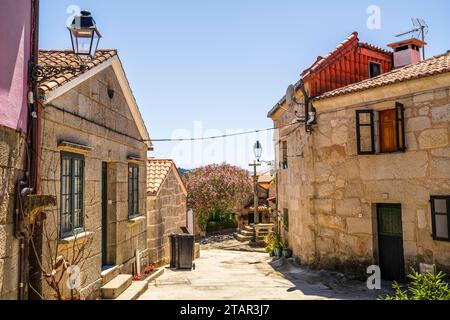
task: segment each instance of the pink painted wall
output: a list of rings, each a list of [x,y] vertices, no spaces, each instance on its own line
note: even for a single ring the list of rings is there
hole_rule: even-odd
[[[27,94],[28,62],[30,57],[31,19],[31,0],[1,0],[0,3],[0,125],[6,126],[21,131],[26,131],[27,125]]]

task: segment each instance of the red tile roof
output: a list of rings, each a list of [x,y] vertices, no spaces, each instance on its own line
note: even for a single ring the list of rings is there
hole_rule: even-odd
[[[174,164],[174,161],[169,159],[148,159],[147,166],[147,192],[153,194],[157,194],[161,186],[165,180]]]
[[[414,64],[393,70],[374,78],[363,81],[341,88],[327,92],[317,97],[315,100],[319,100],[327,98],[334,97],[365,90],[380,87],[405,81],[423,78],[447,72],[450,72],[450,50],[448,52]]]
[[[171,169],[174,168],[177,179],[181,187],[186,194],[186,188],[182,178],[178,170],[174,161],[170,159],[161,159],[149,158],[147,162],[147,192],[152,195],[157,195],[162,185],[169,174]]]
[[[349,78],[335,74],[335,69],[330,69],[331,76],[326,74],[327,68],[331,66],[346,57],[350,52],[355,51],[361,48],[365,48],[374,53],[379,53],[383,60],[383,66],[384,70],[390,70],[392,67],[392,51],[386,50],[371,44],[359,41],[358,32],[354,32],[349,36],[324,57],[319,56],[313,64],[302,72],[300,76],[300,80],[296,83],[294,87],[296,91],[300,88],[302,82],[309,86],[309,94],[314,97],[326,91],[334,89],[338,86],[342,87],[350,83],[369,77],[363,71],[355,67],[357,71],[351,70],[338,71],[342,74],[350,75]],[[274,115],[279,108],[286,102],[286,95],[268,112],[268,117]],[[367,52],[361,56],[367,59]],[[350,59],[350,64],[355,64],[356,62]],[[326,78],[327,81],[323,82],[321,81]],[[360,56],[358,59],[362,59]]]
[[[43,66],[44,68],[48,66],[56,67],[61,66],[72,66],[76,68],[80,68],[80,61],[76,55],[72,51],[66,50],[39,50],[39,65]],[[50,78],[44,81],[43,81],[42,77],[38,78],[39,86],[39,91],[41,95],[45,95],[51,91],[59,87],[81,75],[83,73],[81,70],[74,73],[67,71],[51,74]],[[113,49],[106,49],[102,50],[98,50],[94,59],[85,61],[86,68],[84,72],[85,72],[97,66],[111,58],[117,55],[117,51]]]
[[[358,36],[358,32],[354,32],[338,45],[328,54],[324,57],[319,56],[312,66],[302,72],[301,77],[304,78],[310,74],[310,73],[315,72],[323,68],[330,63],[338,58],[341,52],[344,52],[348,48],[355,47],[359,44]]]

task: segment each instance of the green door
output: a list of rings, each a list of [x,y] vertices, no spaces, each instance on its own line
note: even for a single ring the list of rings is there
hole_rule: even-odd
[[[405,278],[404,259],[403,244],[402,215],[401,205],[393,204],[377,204],[378,218],[378,227],[379,249],[379,261],[381,272],[382,279],[390,280],[403,281]]]
[[[103,161],[102,166],[102,266],[106,266],[108,264],[107,257],[107,225],[108,221],[107,216],[107,163]]]

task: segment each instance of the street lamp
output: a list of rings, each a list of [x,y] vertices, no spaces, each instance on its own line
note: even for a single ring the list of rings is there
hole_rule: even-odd
[[[81,11],[80,15],[76,16],[68,29],[70,34],[73,52],[80,60],[79,66],[67,65],[39,65],[36,57],[30,61],[30,78],[34,88],[38,82],[43,82],[63,72],[69,72],[75,75],[80,72],[85,72],[86,67],[81,58],[84,57],[94,58],[97,50],[101,35],[96,26],[96,24],[90,12],[86,11]]]
[[[261,158],[262,154],[262,143],[261,145],[260,141],[257,141],[254,146],[254,153],[255,157],[257,160],[259,162]]]
[[[88,56],[94,58],[97,50],[101,35],[96,26],[96,23],[89,11],[81,11],[81,15],[75,17],[71,25],[68,29],[71,37],[73,51],[76,55],[81,56]]]
[[[254,152],[255,158],[254,163],[249,165],[249,166],[253,167],[254,171],[253,177],[254,181],[254,224],[256,225],[260,223],[259,218],[259,211],[258,209],[259,205],[258,186],[257,167],[262,165],[261,164],[260,159],[261,159],[262,153],[262,144],[258,140],[254,145]]]

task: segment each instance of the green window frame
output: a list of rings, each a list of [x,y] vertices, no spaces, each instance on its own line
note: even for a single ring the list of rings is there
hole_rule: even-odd
[[[83,155],[64,152],[61,155],[61,171],[60,206],[60,237],[63,238],[75,235],[84,231],[85,214],[84,201],[84,196],[85,160]]]
[[[283,140],[281,143],[282,162],[282,168],[284,169],[288,169],[288,144],[287,140]]]
[[[139,166],[136,164],[129,164],[128,169],[128,203],[129,219],[140,215],[139,210]]]
[[[450,196],[432,196],[430,201],[431,203],[432,230],[433,234],[433,239],[439,241],[445,241],[450,242]]]
[[[288,209],[283,209],[283,227],[285,231],[289,231],[289,213]]]

